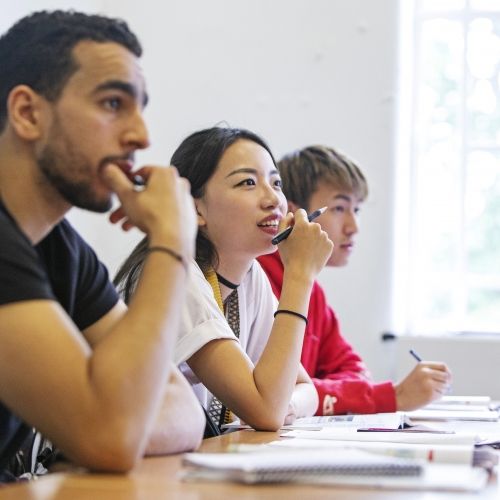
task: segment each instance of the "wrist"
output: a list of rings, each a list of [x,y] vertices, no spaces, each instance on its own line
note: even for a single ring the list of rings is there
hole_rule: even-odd
[[[149,243],[148,247],[164,246],[169,248],[182,256],[188,261],[192,256],[193,243],[189,244],[180,232],[176,232],[166,229],[162,230],[156,230],[148,233],[148,239]]]
[[[285,269],[283,275],[283,283],[282,288],[289,286],[295,288],[293,289],[305,290],[309,292],[312,288],[314,281],[314,277],[313,277],[299,269],[289,270]]]
[[[401,383],[394,385],[394,391],[396,407],[396,411],[402,411],[406,409],[406,404],[404,400],[404,392],[401,387]]]
[[[274,317],[275,319],[278,314],[286,314],[297,318],[305,322],[306,327],[308,323],[308,320],[306,316],[300,313],[293,310],[278,308],[274,313]]]
[[[146,255],[150,255],[152,253],[160,253],[164,254],[169,257],[181,264],[187,272],[189,267],[188,261],[184,257],[184,256],[168,246],[164,245],[155,245],[157,246],[150,245],[146,250]]]

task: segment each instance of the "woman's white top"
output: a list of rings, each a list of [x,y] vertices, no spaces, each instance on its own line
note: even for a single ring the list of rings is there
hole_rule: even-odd
[[[209,342],[216,339],[230,339],[239,343],[254,365],[260,357],[268,340],[274,319],[273,314],[277,307],[277,300],[273,293],[267,277],[258,262],[254,261],[250,269],[237,289],[238,294],[240,321],[240,335],[239,340],[235,337],[215,299],[211,285],[207,281],[198,265],[193,261],[189,269],[186,301],[182,311],[180,329],[174,353],[174,361],[192,386],[195,393],[201,403],[205,408],[209,406],[212,396],[191,370],[185,361],[201,348]]]

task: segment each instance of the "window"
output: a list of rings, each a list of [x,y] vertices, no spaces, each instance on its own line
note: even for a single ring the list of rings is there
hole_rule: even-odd
[[[451,331],[500,332],[500,0],[401,0],[400,101],[397,173],[396,213],[395,320],[398,330],[411,333],[422,333]]]

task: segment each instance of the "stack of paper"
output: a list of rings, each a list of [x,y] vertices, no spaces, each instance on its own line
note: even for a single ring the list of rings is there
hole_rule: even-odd
[[[351,415],[299,418],[291,425],[282,427],[283,440],[261,445],[245,445],[237,449],[247,453],[205,454],[187,454],[185,460],[186,469],[185,478],[189,480],[228,480],[248,483],[269,482],[281,482],[414,490],[478,491],[486,485],[488,474],[498,462],[498,456],[489,445],[499,443],[498,412],[491,410],[490,397],[446,396],[441,400],[418,411],[368,415]],[[416,425],[412,420],[452,420],[455,424]],[[227,428],[248,428],[234,421]],[[485,422],[478,429],[476,421]]]
[[[431,410],[447,410],[470,411],[482,411],[491,409],[491,398],[487,396],[443,396],[442,398],[425,406],[424,409]]]
[[[484,409],[488,409],[492,399],[488,396],[472,396],[450,395],[446,395],[437,401],[426,406],[428,408],[436,404],[449,406],[453,406],[457,405],[462,406],[478,406]]]
[[[497,411],[487,410],[472,410],[467,409],[465,410],[449,408],[451,409],[430,409],[424,408],[415,411],[407,412],[406,414],[412,421],[421,420],[433,421],[438,420],[455,420],[478,421],[498,421],[499,416]]]
[[[185,455],[184,463],[185,467],[183,480],[233,481],[247,483],[283,483],[380,488],[410,490],[478,491],[485,486],[488,476],[485,470],[468,466],[435,464],[423,465],[416,461],[392,457],[372,455],[356,450],[341,450],[337,449],[322,453],[317,451],[306,453],[275,452],[231,453],[215,454],[193,453]]]
[[[406,413],[413,420],[444,420],[467,421],[498,421],[499,416],[497,411],[491,410],[491,398],[487,396],[444,396],[439,400],[427,405],[421,409]]]
[[[267,446],[277,449],[315,449],[330,449],[328,450],[356,449],[372,453],[403,458],[421,459],[430,462],[469,465],[473,465],[474,445],[429,444],[417,443],[397,443],[366,441],[352,441],[348,442],[342,441],[319,440],[302,438],[296,438],[270,442]]]
[[[349,441],[323,440],[303,438],[296,438],[270,442],[267,446],[271,449],[330,449],[356,449],[373,453],[404,458],[420,459],[432,463],[455,464],[482,467],[491,471],[498,462],[498,456],[490,447],[478,448],[473,443],[463,444],[409,443],[378,441]]]
[[[359,432],[355,429],[339,429],[325,428],[317,431],[297,430],[283,432],[280,436],[291,438],[303,438],[316,440],[372,442],[410,443],[431,444],[443,444],[466,445],[473,446],[477,439],[477,435],[473,433],[436,433],[395,431],[389,432]]]

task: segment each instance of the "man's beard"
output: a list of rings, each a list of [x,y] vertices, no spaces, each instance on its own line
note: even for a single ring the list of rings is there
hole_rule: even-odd
[[[77,152],[56,122],[51,133],[51,139],[38,158],[38,164],[42,173],[48,181],[68,203],[79,208],[102,213],[110,210],[112,203],[111,196],[98,198],[92,187],[93,170],[91,165],[81,153]]]

